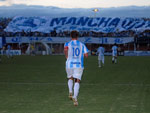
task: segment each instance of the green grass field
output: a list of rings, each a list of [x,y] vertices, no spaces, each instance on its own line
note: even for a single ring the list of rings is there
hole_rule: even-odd
[[[85,68],[80,87],[79,98],[78,97],[79,106],[75,107],[72,101],[68,99],[68,92],[66,75],[65,70],[65,60],[64,56],[16,56],[12,59],[8,59],[5,57],[3,57],[3,61],[0,65],[0,113],[150,113],[150,57],[118,57],[118,64],[111,64],[111,57],[105,57],[105,66],[102,68],[98,68],[97,61],[97,56],[91,56],[87,59],[85,59]]]

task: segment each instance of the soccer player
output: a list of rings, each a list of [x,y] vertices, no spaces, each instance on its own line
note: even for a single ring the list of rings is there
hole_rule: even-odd
[[[88,50],[86,46],[84,44],[77,40],[78,38],[78,32],[76,31],[72,31],[71,34],[71,38],[73,39],[69,42],[65,43],[64,47],[64,51],[66,59],[67,59],[66,62],[66,70],[68,81],[69,97],[69,98],[73,100],[75,106],[79,105],[78,104],[77,98],[78,96],[80,85],[81,78],[83,73],[84,67],[84,57],[88,58]],[[74,89],[74,96],[73,94],[73,90]],[[73,84],[74,84],[74,88],[73,88]]]
[[[116,42],[112,47],[112,63],[115,63],[116,65],[117,61],[117,52],[118,48],[116,44]]]
[[[98,63],[99,67],[102,67],[101,63],[102,63],[104,67],[104,54],[105,50],[103,46],[104,45],[99,45],[101,46],[97,49],[98,57]]]

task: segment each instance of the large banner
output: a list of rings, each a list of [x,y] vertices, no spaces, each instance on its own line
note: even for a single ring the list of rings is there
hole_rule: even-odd
[[[10,50],[10,54],[13,55],[21,55],[21,50]],[[7,49],[5,54],[4,54],[3,53],[2,49],[0,52],[1,53],[3,54],[1,55],[5,55],[6,54],[7,55],[8,54],[8,50]]]
[[[39,17],[15,17],[9,24],[5,30],[7,32],[20,32],[24,31],[26,32],[31,31],[35,32],[36,31],[48,33],[53,30],[55,29],[57,31],[75,30],[82,31],[82,30],[87,31],[107,32],[105,33],[111,32],[121,31],[132,30],[139,31],[150,30],[150,20],[146,20],[141,18],[121,18],[115,17],[117,18],[99,17],[94,18],[88,17],[61,17],[57,18]]]
[[[7,43],[20,43],[18,44],[25,43],[33,43],[38,42],[53,43],[65,43],[71,40],[71,38],[53,37],[7,37],[6,40]],[[134,41],[134,38],[132,37],[123,37],[119,38],[111,37],[95,38],[91,37],[81,37],[83,38],[79,38],[79,42],[80,41],[84,43],[88,43],[103,44],[112,44],[116,43],[119,44],[130,43]]]
[[[124,55],[127,56],[150,56],[150,51],[124,51]]]

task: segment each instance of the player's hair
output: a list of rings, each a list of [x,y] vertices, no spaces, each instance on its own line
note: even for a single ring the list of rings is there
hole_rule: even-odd
[[[78,38],[79,33],[78,32],[74,30],[73,32],[72,30],[70,34],[71,38]]]

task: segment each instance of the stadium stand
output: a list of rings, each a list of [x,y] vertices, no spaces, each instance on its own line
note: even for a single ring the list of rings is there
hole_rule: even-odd
[[[119,46],[123,49],[121,50],[134,50],[134,44],[135,42],[138,51],[139,50],[146,51],[150,50],[150,31],[149,29],[138,33],[132,30],[119,31],[106,33],[102,32],[97,32],[90,30],[92,31],[83,30],[79,31],[79,37],[99,37],[118,37],[134,37],[135,39],[134,43],[131,44],[123,44]],[[7,26],[12,20],[12,18],[0,18],[0,37],[4,37],[2,36],[9,37],[62,37],[60,38],[66,37],[70,37],[70,31],[66,30],[67,31],[58,31],[55,29],[48,33],[41,32],[37,31],[35,32],[31,31],[25,32],[23,29],[22,32],[5,32],[4,30]],[[22,50],[24,53],[26,48],[27,50],[27,46],[26,44],[22,44],[21,47],[24,49]],[[20,47],[19,45],[15,44],[13,45],[13,49],[19,49]],[[107,49],[107,51],[111,51],[110,48],[112,47],[109,45],[105,45]],[[95,45],[96,46],[92,45],[94,46],[90,47],[94,51],[97,46]],[[150,18],[141,18],[144,20],[150,20]],[[57,44],[53,47],[59,48]],[[57,52],[58,50],[56,49],[55,51]],[[63,51],[61,50],[60,50],[61,52]]]

